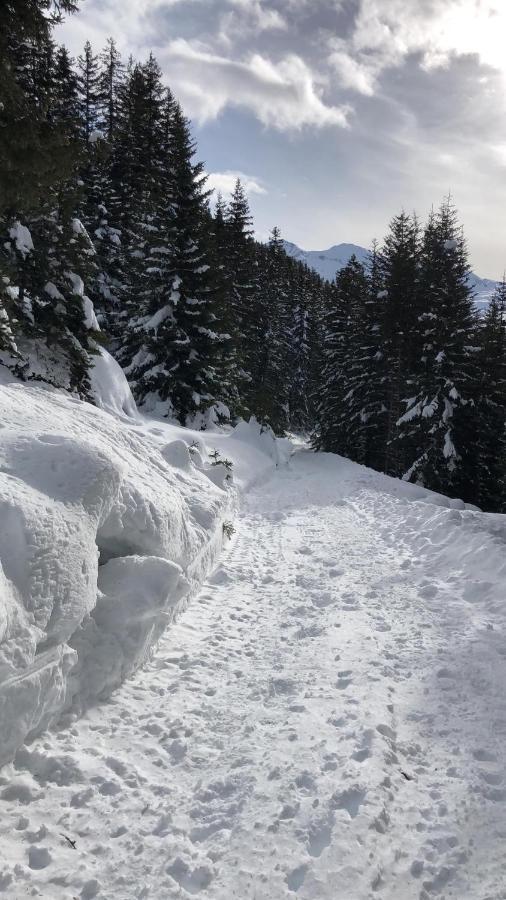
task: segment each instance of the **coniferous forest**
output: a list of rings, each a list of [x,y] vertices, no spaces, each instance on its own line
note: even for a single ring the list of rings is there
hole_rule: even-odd
[[[181,423],[227,422],[253,415],[279,434],[297,430],[311,435],[314,449],[338,453],[378,470],[476,504],[488,511],[506,513],[506,281],[502,282],[484,316],[476,312],[468,278],[470,270],[464,234],[450,197],[423,224],[403,211],[393,219],[383,244],[373,246],[366,269],[354,257],[330,284],[285,253],[279,231],[275,227],[267,244],[256,242],[247,197],[239,180],[229,202],[211,196],[187,117],[164,81],[156,59],[122,60],[112,37],[99,51],[87,43],[76,60],[54,41],[53,28],[60,15],[75,12],[74,0],[7,0],[0,12],[0,361],[22,379],[44,381],[91,400],[89,369],[100,346],[106,346],[123,367],[137,401],[146,410],[177,418]]]

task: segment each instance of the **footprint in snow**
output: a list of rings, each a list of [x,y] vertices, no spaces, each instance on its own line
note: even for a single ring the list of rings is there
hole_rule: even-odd
[[[335,792],[331,799],[331,804],[333,809],[345,810],[349,815],[350,819],[355,818],[358,814],[366,796],[366,791],[361,787],[356,785],[341,792]]]
[[[323,592],[316,595],[311,596],[311,603],[318,608],[324,608],[330,605],[335,602],[330,592]]]
[[[331,844],[334,821],[332,813],[325,819],[313,822],[309,827],[307,835],[307,845],[308,853],[313,857],[319,857],[327,847]]]
[[[211,869],[205,865],[201,865],[192,870],[179,856],[167,869],[167,873],[189,894],[197,894],[208,888],[214,878]]]
[[[352,682],[352,678],[350,678],[352,671],[350,670],[343,670],[338,673],[338,680],[336,683],[336,687],[340,690],[346,690]]]
[[[292,892],[297,893],[304,883],[308,867],[305,863],[293,869],[290,873],[287,874],[285,879],[288,889]]]

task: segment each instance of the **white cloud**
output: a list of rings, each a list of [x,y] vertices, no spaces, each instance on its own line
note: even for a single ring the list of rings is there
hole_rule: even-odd
[[[343,48],[337,48],[338,42],[335,40],[334,45],[336,49],[332,51],[329,61],[337,73],[340,83],[342,87],[351,89],[368,96],[372,95],[374,91],[376,74],[370,65],[367,65],[354,58]]]
[[[265,31],[279,30],[283,31],[287,29],[287,24],[285,20],[277,10],[270,9],[260,0],[228,0],[229,8],[225,8],[220,20],[219,31],[219,37],[225,44],[230,45],[237,36],[244,38],[248,35],[258,35]]]
[[[254,54],[245,60],[237,60],[204,50],[201,46],[179,38],[172,42],[160,56],[164,70],[168,73],[171,85],[189,115],[203,122],[216,118],[227,106],[250,109],[263,124],[282,130],[299,129],[305,126],[335,126],[346,127],[349,107],[327,105],[322,98],[316,77],[307,64],[297,55],[291,53],[276,63],[265,56]]]
[[[506,59],[504,48],[506,41],[506,3],[502,0],[421,0],[413,4],[404,0],[362,0],[352,35],[346,43],[340,39],[331,38],[329,63],[334,69],[342,86],[368,95],[373,94],[379,77],[385,69],[400,66],[409,54],[420,53],[422,67],[427,69],[447,66],[454,57],[471,54],[476,55],[480,62],[506,73]]]
[[[208,173],[208,178],[207,185],[218,193],[225,195],[229,195],[233,192],[237,179],[240,179],[243,187],[247,194],[267,195],[267,191],[260,179],[248,175],[239,171],[234,171],[228,170],[223,172],[216,172]]]

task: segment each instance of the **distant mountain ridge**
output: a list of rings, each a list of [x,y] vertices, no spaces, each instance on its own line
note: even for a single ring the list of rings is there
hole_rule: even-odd
[[[365,248],[354,244],[342,243],[321,251],[305,251],[292,242],[284,241],[284,246],[288,255],[303,262],[316,271],[322,277],[330,281],[334,278],[337,272],[346,265],[353,254],[364,264],[368,261],[369,251]],[[474,273],[470,275],[470,284],[475,293],[476,306],[480,309],[486,308],[497,285],[496,281],[481,278]]]

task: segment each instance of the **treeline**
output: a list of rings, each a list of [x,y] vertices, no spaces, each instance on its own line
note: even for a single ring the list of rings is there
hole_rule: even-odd
[[[189,123],[175,97],[163,83],[156,59],[122,61],[112,38],[98,55],[88,42],[76,61],[53,42],[53,27],[60,14],[75,11],[74,0],[6,0],[0,11],[0,360],[24,379],[41,379],[90,399],[90,365],[104,342],[124,368],[137,401],[150,410],[199,426],[253,414],[279,433],[292,429],[312,433],[315,448],[337,452],[374,468],[497,511],[506,511],[505,436],[506,371],[505,284],[500,287],[485,317],[478,317],[473,305],[465,240],[449,200],[421,229],[414,216],[396,216],[382,248],[374,247],[367,268],[353,258],[331,285],[286,254],[277,228],[266,245],[255,241],[247,199],[239,181],[228,204],[219,197],[212,207],[203,166],[197,160]]]
[[[228,205],[219,197],[213,211],[202,163],[197,162],[189,124],[172,92],[162,84],[160,68],[152,55],[144,64],[130,60],[124,66],[112,38],[98,55],[88,42],[75,62],[64,47],[55,47],[46,2],[33,2],[28,8],[17,2],[3,10],[1,87],[10,100],[1,110],[0,164],[6,177],[0,213],[2,268],[0,299],[0,348],[3,360],[23,378],[41,378],[88,397],[90,357],[104,340],[123,366],[139,403],[187,423],[211,409],[220,421],[253,414],[279,432],[287,428],[309,428],[313,418],[311,405],[318,312],[328,287],[317,275],[287,256],[276,228],[266,246],[255,242],[247,199],[239,181]],[[29,137],[20,155],[16,139],[27,122]]]
[[[483,318],[477,315],[469,282],[470,273],[465,240],[449,198],[421,229],[416,218],[402,213],[393,220],[382,249],[374,247],[367,270],[354,258],[338,273],[325,315],[325,334],[315,442],[317,448],[336,452],[391,475],[417,482],[435,491],[465,499],[491,511],[506,512],[506,282],[500,284]]]

